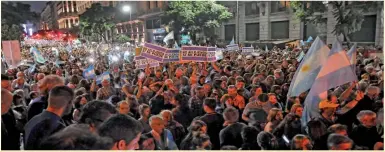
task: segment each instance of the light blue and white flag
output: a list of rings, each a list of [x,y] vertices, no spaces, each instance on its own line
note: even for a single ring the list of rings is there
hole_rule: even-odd
[[[353,71],[356,71],[357,57],[357,43],[355,43],[350,49],[347,53],[347,55],[350,61]]]
[[[348,58],[347,53],[343,50],[342,46],[338,40],[335,41],[333,45],[332,49],[331,49],[327,59],[324,63],[316,78],[314,83],[311,88],[305,100],[304,105],[304,109],[302,119],[302,126],[306,125],[308,121],[315,117],[319,116],[319,101],[327,99],[327,92],[328,90],[347,83],[349,82],[356,81],[357,77],[354,71],[352,70],[350,61]]]
[[[319,37],[317,37],[314,42],[309,49],[299,66],[291,82],[290,87],[288,93],[288,97],[299,96],[301,93],[305,92],[310,89],[314,82],[321,68],[321,67],[327,59],[330,50],[327,45],[326,46]]]
[[[267,45],[265,45],[265,52],[269,52]]]
[[[305,46],[305,44],[303,40],[300,40],[300,46]]]
[[[180,48],[175,40],[174,47],[174,48],[179,49]]]
[[[313,40],[312,36],[309,36],[306,42],[309,43],[312,41],[313,41]]]
[[[231,41],[230,41],[229,45],[231,45],[235,44],[234,35]]]
[[[36,64],[35,64],[31,66],[28,70],[29,73],[33,73],[34,72],[36,68]]]
[[[110,73],[109,72],[105,72],[103,73],[97,77],[96,82],[98,84],[102,84],[100,83],[104,80],[112,81],[110,79]]]
[[[40,51],[36,49],[38,48],[35,47],[31,47],[30,52],[32,52],[34,56],[35,61],[42,64],[46,62],[45,58],[42,56]]]
[[[87,79],[93,79],[96,75],[95,74],[94,65],[90,65],[87,69],[85,69],[83,73],[83,77]]]

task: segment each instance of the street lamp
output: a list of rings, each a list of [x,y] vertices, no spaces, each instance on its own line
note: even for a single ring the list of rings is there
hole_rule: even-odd
[[[131,20],[131,7],[128,5],[124,5],[126,6],[123,6],[122,10],[123,8],[123,12],[129,12],[130,14],[130,22]]]

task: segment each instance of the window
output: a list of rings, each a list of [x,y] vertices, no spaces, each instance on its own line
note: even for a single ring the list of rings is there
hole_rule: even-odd
[[[152,21],[153,20],[147,20],[146,23],[146,29],[152,29],[153,28]]]
[[[259,15],[259,7],[257,2],[245,2],[245,16],[254,15]]]
[[[289,21],[281,21],[277,22],[271,22],[271,39],[285,39],[289,38]]]
[[[287,7],[289,6],[289,2],[287,1],[271,1],[271,13],[282,12],[282,11],[286,11]]]
[[[151,1],[149,1],[148,0],[147,5],[148,10],[151,9]]]
[[[153,26],[154,30],[156,28],[160,28],[161,26],[161,20],[159,19],[155,19],[153,20],[153,24],[154,28]]]
[[[225,25],[225,41],[231,41],[233,38],[233,36],[235,40],[235,24],[231,24],[229,25]]]
[[[259,39],[259,23],[247,23],[246,26],[246,41],[254,41]]]
[[[366,16],[364,17],[364,21],[361,27],[360,31],[358,31],[354,33],[352,33],[350,37],[352,42],[375,42],[376,20],[376,15],[372,15],[370,16]]]
[[[317,28],[316,25],[309,23],[308,23],[304,25],[305,30],[304,31],[304,39],[306,39],[310,36],[312,36],[314,38],[318,36]]]
[[[155,1],[155,7],[158,8],[158,1]]]

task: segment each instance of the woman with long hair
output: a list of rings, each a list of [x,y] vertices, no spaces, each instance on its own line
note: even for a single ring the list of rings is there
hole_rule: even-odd
[[[269,132],[271,133],[273,129],[275,129],[276,125],[277,127],[278,125],[283,119],[283,117],[282,110],[281,110],[277,108],[272,108],[272,110],[271,108],[267,117],[267,119],[268,123],[266,125],[264,129],[265,132]]]

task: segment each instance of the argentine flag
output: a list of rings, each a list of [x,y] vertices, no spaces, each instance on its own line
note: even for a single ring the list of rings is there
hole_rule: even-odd
[[[95,75],[94,65],[90,65],[87,69],[85,69],[83,73],[83,77],[87,79],[92,79],[96,76]]]
[[[98,84],[102,84],[100,83],[104,80],[106,80],[110,81],[110,73],[109,72],[105,72],[103,73],[97,77],[96,82]]]
[[[234,35],[230,43],[228,44],[231,45],[235,44]]]
[[[319,102],[327,98],[327,92],[328,90],[347,83],[349,82],[356,81],[357,77],[354,71],[352,70],[350,61],[346,53],[343,49],[339,41],[337,39],[333,46],[330,52],[326,61],[323,65],[316,78],[314,83],[311,88],[309,93],[306,98],[304,104],[304,108],[302,120],[302,124],[305,125],[311,118],[319,116]]]
[[[302,93],[305,92],[310,89],[314,82],[320,70],[322,65],[324,64],[327,59],[330,50],[327,45],[325,45],[319,37],[317,37],[306,54],[299,66],[291,82],[290,87],[288,93],[288,97],[298,96]]]
[[[38,48],[34,47],[31,47],[30,52],[32,52],[34,56],[35,61],[42,64],[46,62],[46,61],[43,56],[42,56],[40,51],[36,49]]]
[[[309,36],[306,42],[309,43],[312,41],[313,41],[313,40],[312,36]]]
[[[357,55],[357,51],[356,46],[357,48],[357,43],[355,43],[347,53],[347,55],[350,61],[353,71],[356,71]]]

